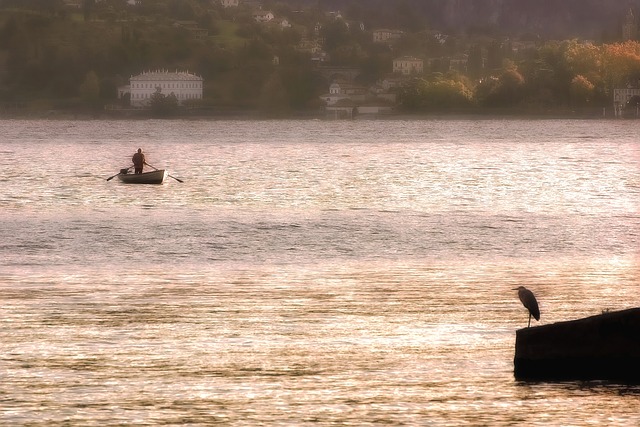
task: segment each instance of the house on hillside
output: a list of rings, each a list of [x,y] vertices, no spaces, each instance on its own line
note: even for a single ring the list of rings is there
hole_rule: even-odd
[[[327,105],[332,105],[342,99],[350,99],[354,101],[364,101],[367,91],[364,87],[343,82],[334,82],[329,87],[329,94],[323,96]]]
[[[459,54],[449,58],[449,70],[453,71],[457,71],[461,73],[467,73],[468,58],[468,54]]]
[[[158,92],[166,96],[174,94],[178,101],[178,105],[183,105],[185,102],[202,99],[203,93],[203,78],[194,74],[179,71],[171,72],[163,70],[145,72],[131,77],[129,86],[124,87],[119,89],[119,97],[123,98],[127,93],[130,94],[130,105],[136,107],[146,107],[150,105],[151,98],[154,93]]]
[[[221,5],[225,8],[236,7],[240,6],[239,5],[239,0],[220,0]]]
[[[370,116],[374,116],[391,113],[395,103],[395,96],[391,97],[381,93],[377,93],[364,87],[343,82],[333,82],[329,88],[329,93],[321,96],[325,104],[325,113],[328,118],[353,118],[358,115]]]
[[[323,51],[321,43],[316,39],[309,39],[303,37],[295,47],[297,51],[303,52],[307,52],[311,54],[317,54]]]
[[[72,9],[81,9],[83,4],[83,0],[63,0],[63,5],[65,8]]]
[[[636,117],[640,116],[640,87],[629,85],[625,88],[620,88],[614,89],[613,103],[615,117],[623,117],[630,112],[624,110],[630,107],[634,109],[631,113],[632,116]]]
[[[373,43],[381,43],[386,42],[390,40],[397,40],[401,38],[403,34],[403,32],[399,30],[383,29],[377,29],[373,31]]]
[[[395,91],[403,87],[407,81],[406,77],[394,75],[389,75],[391,76],[387,76],[380,81],[379,84],[385,92],[390,92]]]
[[[330,62],[330,58],[329,54],[323,51],[319,51],[321,52],[313,53],[310,59],[312,63],[316,64],[316,66],[321,66],[317,64],[322,64]]]
[[[289,21],[285,18],[283,18],[278,20],[278,25],[282,28],[291,28],[292,26]]]
[[[253,12],[252,16],[255,21],[261,23],[268,22],[272,21],[275,17],[273,13],[270,11],[258,10]]]
[[[311,55],[310,61],[317,64],[321,63],[328,62],[329,59],[327,53],[323,51],[322,42],[318,39],[314,39],[302,38],[295,48],[298,52],[305,52]]]
[[[397,58],[393,60],[393,72],[405,75],[422,74],[424,71],[424,64],[423,60],[415,57],[409,56],[402,56],[404,57]]]

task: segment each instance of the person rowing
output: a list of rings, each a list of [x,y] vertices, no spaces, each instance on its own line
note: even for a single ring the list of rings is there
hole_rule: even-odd
[[[138,148],[137,152],[132,156],[132,161],[134,165],[134,170],[135,174],[142,174],[143,172],[144,165],[147,164],[146,161],[145,156],[143,153],[141,148]]]

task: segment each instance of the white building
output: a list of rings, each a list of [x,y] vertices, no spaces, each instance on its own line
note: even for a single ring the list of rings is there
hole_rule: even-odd
[[[622,88],[614,89],[614,113],[616,117],[622,117],[624,113],[624,109],[628,102],[634,97],[640,97],[640,87],[632,87],[630,86],[626,88]],[[638,116],[638,111],[634,111],[633,115]]]
[[[393,72],[402,74],[407,75],[415,74],[419,74],[423,73],[424,68],[424,64],[422,59],[417,58],[408,56],[404,56],[393,60]]]
[[[63,5],[68,8],[73,9],[81,9],[82,7],[82,0],[63,0]]]
[[[397,40],[401,38],[403,34],[403,32],[399,30],[383,29],[377,29],[373,31],[373,42],[376,43],[385,42],[389,40]]]
[[[223,7],[225,8],[234,7],[238,7],[239,5],[239,0],[220,0]]]
[[[329,93],[321,96],[327,106],[331,106],[343,100],[349,100],[355,102],[361,102],[365,101],[367,94],[366,88],[346,83],[333,82],[329,88]]]
[[[130,85],[129,89],[131,105],[140,107],[149,106],[152,95],[158,91],[166,96],[174,94],[178,101],[179,105],[191,100],[198,100],[202,99],[203,91],[203,81],[202,77],[186,72],[171,72],[163,70],[156,71],[148,71],[130,78]]]
[[[329,93],[321,96],[325,104],[325,112],[328,118],[352,118],[358,115],[367,116],[376,116],[392,113],[395,102],[395,94],[378,94],[363,87],[344,83],[333,82],[329,88]]]
[[[275,15],[270,11],[267,11],[259,10],[254,12],[253,12],[252,16],[255,21],[261,23],[265,22],[269,22],[275,19]]]

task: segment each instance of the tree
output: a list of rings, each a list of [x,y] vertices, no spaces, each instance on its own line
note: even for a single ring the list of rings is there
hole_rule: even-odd
[[[351,43],[349,32],[349,29],[344,21],[339,19],[337,19],[324,25],[322,29],[321,33],[325,40],[324,45],[327,50],[331,52],[343,45]]]
[[[85,78],[79,89],[80,91],[80,96],[82,100],[86,105],[92,107],[90,108],[95,109],[99,106],[100,100],[100,81],[97,75],[94,71],[90,71],[85,77]]]
[[[84,20],[88,22],[91,18],[95,2],[94,0],[83,0],[83,12]]]
[[[593,98],[595,86],[585,77],[581,75],[577,75],[579,76],[574,77],[571,83],[571,97],[572,105],[576,107],[581,107],[588,106]]]
[[[514,68],[506,68],[498,78],[494,77],[485,79],[480,83],[476,89],[476,98],[479,104],[488,107],[499,107],[497,108],[512,107],[517,105],[524,99],[524,77]]]
[[[624,107],[624,113],[625,117],[638,117],[640,112],[640,96],[635,96],[631,97]]]
[[[467,68],[470,76],[475,77],[481,76],[484,70],[484,61],[482,53],[482,48],[479,44],[475,44],[470,48],[468,57]]]
[[[424,78],[415,78],[403,86],[399,94],[399,100],[403,108],[410,111],[416,111],[421,109],[423,104],[424,92],[426,91],[426,87],[428,83]]]
[[[288,94],[284,86],[279,71],[274,71],[262,87],[260,98],[260,107],[262,112],[268,116],[273,117],[278,117],[282,116],[290,110]]]
[[[168,95],[163,95],[159,86],[152,95],[150,99],[150,104],[152,115],[155,117],[164,117],[171,116],[176,114],[178,110],[178,101],[176,96],[172,93]]]
[[[625,86],[631,82],[637,81],[640,77],[640,42],[629,41],[624,43],[619,43],[608,45],[603,45],[602,59],[603,63],[603,78],[606,90],[611,90],[615,87]]]
[[[473,105],[473,93],[470,82],[466,79],[456,74],[444,75],[437,73],[427,79],[414,79],[402,91],[400,97],[404,109],[416,111],[454,110],[465,109]]]
[[[442,78],[431,83],[427,86],[426,99],[429,100],[429,107],[435,109],[452,110],[469,107],[472,103],[473,93],[463,81],[449,78]]]
[[[602,51],[601,47],[592,44],[578,43],[575,39],[566,43],[564,47],[564,59],[570,72],[574,76],[581,75],[590,80],[595,81],[601,80],[603,68]]]

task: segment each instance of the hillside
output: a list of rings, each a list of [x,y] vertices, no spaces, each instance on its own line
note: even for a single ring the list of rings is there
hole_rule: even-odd
[[[325,97],[332,82],[343,80],[339,95],[357,94],[360,105],[393,105],[406,111],[518,110],[523,111],[598,111],[612,104],[611,91],[640,80],[640,45],[632,30],[622,44],[622,23],[631,6],[640,13],[640,0],[627,1],[581,0],[299,0],[263,0],[263,8],[272,17],[266,22],[255,18],[255,4],[246,3],[230,8],[208,0],[144,0],[132,6],[122,0],[86,2],[83,8],[66,8],[62,3],[37,0],[0,0],[0,110],[13,111],[88,111],[97,114],[106,107],[111,111],[131,107],[126,89],[130,77],[146,70],[165,69],[185,70],[196,73],[204,80],[202,100],[188,107],[213,112],[257,111],[280,115],[296,112],[317,112],[341,97]],[[373,31],[387,28],[401,31]]]
[[[533,34],[547,39],[552,38],[563,39],[576,37],[600,39],[604,36],[615,38],[619,36],[621,22],[631,6],[640,16],[640,0],[439,0],[344,0],[293,0],[292,4],[319,5],[325,9],[341,10],[353,15],[365,16],[371,21],[369,25],[403,28],[421,25],[446,31],[487,31],[509,35]]]

